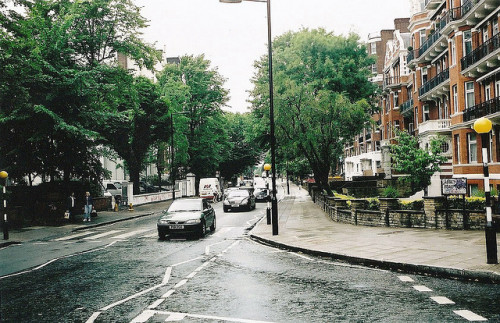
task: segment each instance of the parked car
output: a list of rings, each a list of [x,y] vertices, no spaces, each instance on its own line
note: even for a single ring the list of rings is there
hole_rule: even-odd
[[[193,235],[197,236],[201,238],[206,234],[208,227],[213,232],[216,228],[216,218],[215,211],[206,199],[198,198],[192,198],[188,199],[178,199],[173,202],[168,209],[162,212],[162,214],[157,223],[158,236],[160,240],[164,240],[167,235],[174,235],[178,234]]]
[[[122,194],[122,186],[120,182],[107,181],[103,181],[104,195],[105,196],[114,196],[115,200],[119,202],[121,200]]]
[[[227,212],[231,209],[240,209],[244,208],[249,211],[256,208],[255,197],[251,190],[245,189],[241,189],[237,190],[232,190],[228,192],[223,202],[223,212]]]
[[[254,193],[254,194],[256,201],[257,202],[261,201],[266,202],[271,200],[270,191],[269,189],[265,188],[255,188]]]

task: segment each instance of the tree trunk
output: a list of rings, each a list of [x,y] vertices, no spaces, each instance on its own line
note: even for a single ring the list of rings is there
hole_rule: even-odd
[[[140,170],[138,167],[129,165],[129,169],[130,179],[133,183],[133,194],[136,195],[140,194]]]

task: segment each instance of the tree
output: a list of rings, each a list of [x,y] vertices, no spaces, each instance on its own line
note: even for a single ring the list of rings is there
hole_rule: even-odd
[[[197,178],[213,177],[220,166],[222,152],[227,148],[227,133],[223,126],[224,122],[221,108],[227,101],[228,92],[223,87],[224,80],[216,69],[210,69],[210,62],[202,55],[197,57],[191,56],[181,56],[179,64],[168,64],[159,75],[159,82],[163,94],[172,105],[174,111],[186,113],[180,118],[187,126],[175,125],[175,133],[187,139],[186,146],[180,146],[181,151],[176,154],[176,163],[178,158],[186,160],[189,171],[197,175]]]
[[[375,85],[368,81],[370,73],[369,68],[374,61],[367,54],[365,46],[359,44],[359,36],[352,34],[347,37],[337,36],[322,29],[314,30],[304,29],[298,32],[289,32],[276,38],[273,44],[275,127],[278,146],[287,152],[283,156],[293,155],[307,159],[316,181],[321,187],[331,193],[328,183],[330,169],[335,168],[343,153],[344,143],[369,125],[372,105],[369,101],[375,90]],[[257,71],[253,79],[254,87],[251,93],[255,117],[262,120],[261,124],[268,125],[268,78],[267,57],[263,57],[255,64]]]
[[[396,129],[397,142],[390,146],[394,169],[398,172],[407,175],[399,179],[409,184],[413,193],[424,189],[424,194],[427,195],[427,188],[431,183],[431,179],[432,175],[440,170],[439,165],[448,159],[442,155],[441,146],[445,139],[439,137],[432,138],[428,149],[424,149],[419,147],[418,137],[410,135],[408,132]]]

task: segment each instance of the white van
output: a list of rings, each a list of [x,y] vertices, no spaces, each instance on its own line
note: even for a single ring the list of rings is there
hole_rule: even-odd
[[[221,199],[222,195],[220,184],[217,178],[202,178],[201,180],[200,178],[199,189],[199,197],[215,201],[219,201]]]

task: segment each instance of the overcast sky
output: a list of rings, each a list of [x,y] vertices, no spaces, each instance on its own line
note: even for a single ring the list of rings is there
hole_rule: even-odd
[[[238,112],[248,111],[248,92],[252,87],[250,80],[254,72],[253,62],[267,52],[267,31],[266,4],[248,1],[238,4],[229,4],[221,3],[217,0],[135,0],[136,4],[142,8],[142,15],[149,20],[149,27],[144,32],[144,37],[147,42],[156,42],[157,48],[166,50],[167,57],[203,54],[227,81],[225,86],[230,92],[229,111]],[[346,34],[352,31],[358,33],[362,40],[367,40],[368,34],[383,29],[393,29],[393,22],[395,18],[409,17],[410,11],[409,0],[271,0],[272,38],[291,30],[296,31],[303,27],[312,29],[321,27],[336,34]]]

